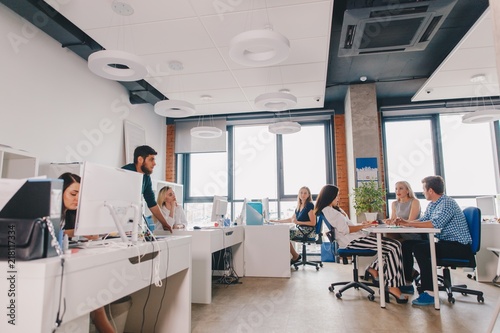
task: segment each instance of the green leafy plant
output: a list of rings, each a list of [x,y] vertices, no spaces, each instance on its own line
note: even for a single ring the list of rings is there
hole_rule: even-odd
[[[372,181],[363,182],[360,186],[353,189],[354,207],[358,213],[369,212],[382,212],[384,208],[385,202],[385,196],[386,192],[384,188],[379,187],[378,182],[371,180]]]

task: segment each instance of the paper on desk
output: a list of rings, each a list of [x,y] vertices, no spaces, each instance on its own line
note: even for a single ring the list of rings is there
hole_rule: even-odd
[[[0,212],[8,202],[13,196],[23,185],[28,180],[24,179],[14,179],[0,178]]]

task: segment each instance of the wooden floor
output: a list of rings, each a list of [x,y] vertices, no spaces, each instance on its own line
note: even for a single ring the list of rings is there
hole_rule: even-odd
[[[375,301],[368,301],[366,292],[352,289],[344,293],[342,299],[338,299],[328,289],[331,282],[351,280],[352,274],[352,266],[333,263],[324,263],[324,267],[317,271],[312,267],[301,267],[298,271],[292,270],[290,279],[282,278],[240,278],[241,284],[225,285],[215,284],[213,288],[213,303],[208,305],[192,304],[192,332],[264,333],[307,332],[313,333],[322,332],[403,332],[486,332],[488,326],[500,296],[500,288],[488,283],[479,283],[468,278],[462,270],[452,271],[453,283],[465,283],[471,288],[484,291],[485,303],[478,303],[475,295],[455,295],[456,300],[455,304],[449,304],[445,293],[440,291],[441,309],[436,311],[433,306],[419,307],[409,304],[397,304],[394,300],[384,308],[380,308],[377,288]],[[493,332],[500,333],[500,317]]]

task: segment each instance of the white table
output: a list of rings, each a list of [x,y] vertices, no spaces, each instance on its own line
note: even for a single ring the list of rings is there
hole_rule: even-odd
[[[290,231],[290,224],[281,224],[257,225],[248,225],[244,226],[245,230],[244,255],[245,271],[245,276],[260,277],[283,277],[288,278],[291,276],[290,263]]]
[[[498,259],[497,265],[497,269],[495,277],[492,280],[493,284],[500,287],[499,279],[500,277],[500,248],[490,247],[487,248],[487,249],[496,255]]]
[[[145,332],[151,331],[158,311],[163,290],[165,294],[157,326],[157,332],[191,332],[191,305],[190,301],[191,283],[191,238],[171,236],[156,243],[150,242],[131,247],[96,247],[85,249],[79,249],[77,253],[65,255],[65,264],[62,294],[67,304],[62,325],[56,332],[88,332],[90,312],[132,293],[133,304],[128,317],[126,331],[140,331],[142,316],[142,309],[146,303],[142,301],[147,293],[151,283],[152,263],[159,263],[159,275],[163,282],[163,287],[158,292],[153,284],[151,294],[160,294],[155,298],[150,296],[147,305]],[[17,260],[15,266],[16,284],[15,288],[16,326],[9,325],[5,319],[0,321],[0,332],[39,332],[44,333],[52,331],[58,308],[61,277],[61,262],[59,256],[43,259],[21,262]],[[4,294],[1,299],[5,305],[6,293],[10,286],[6,278],[7,272],[7,261],[0,261],[3,267],[0,282],[0,289]]]
[[[480,249],[476,254],[476,280],[479,282],[491,282],[497,274],[498,257],[493,252],[488,250],[489,247],[494,248],[500,248],[500,223],[489,223],[483,222],[481,225],[481,243]]]
[[[204,228],[196,230],[190,228],[186,230],[174,229],[174,235],[188,235],[192,237],[192,303],[210,304],[212,297],[212,253],[227,248],[232,248],[233,258],[233,268],[238,276],[244,276],[244,265],[243,250],[244,230],[242,226],[231,226],[233,227],[215,228]],[[163,234],[165,232],[157,230],[158,232]]]
[[[439,294],[437,271],[434,234],[440,233],[440,229],[430,228],[401,227],[382,227],[378,226],[367,229],[366,230],[377,235],[377,251],[379,267],[383,267],[382,236],[385,233],[427,233],[429,236],[429,242],[431,258],[431,262],[433,281],[433,287],[435,294],[435,309],[440,309]],[[382,272],[379,276],[380,304],[381,308],[385,308],[385,278]]]

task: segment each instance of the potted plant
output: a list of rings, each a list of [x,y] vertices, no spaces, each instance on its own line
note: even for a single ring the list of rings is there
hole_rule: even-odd
[[[353,189],[354,207],[358,215],[365,212],[366,220],[371,221],[376,220],[378,212],[382,212],[384,208],[385,202],[385,196],[386,192],[384,188],[379,187],[378,182],[373,180],[369,180],[371,181],[362,182],[361,185]]]

